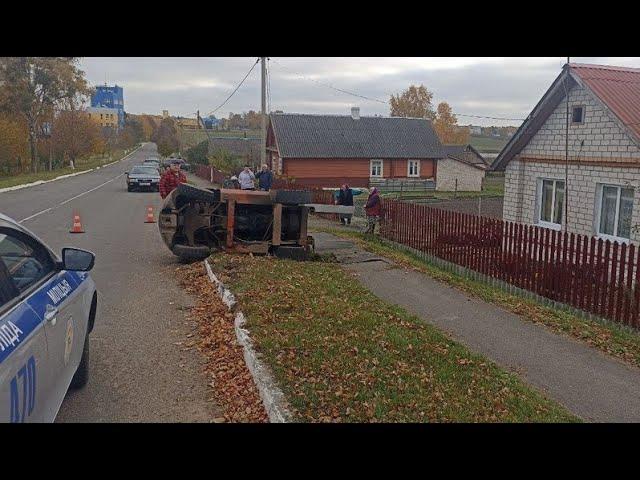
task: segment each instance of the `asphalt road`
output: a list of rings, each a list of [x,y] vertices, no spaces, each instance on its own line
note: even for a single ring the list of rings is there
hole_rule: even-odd
[[[98,288],[99,304],[95,328],[90,337],[90,379],[86,388],[68,393],[57,418],[57,422],[209,422],[219,415],[208,380],[202,371],[203,358],[197,350],[188,348],[196,324],[186,321],[184,309],[194,303],[177,285],[172,274],[179,263],[163,244],[155,224],[145,224],[146,206],[153,206],[156,220],[161,199],[158,193],[127,193],[124,172],[157,150],[155,144],[147,144],[123,161],[82,175],[11,192],[0,193],[0,212],[20,221],[58,252],[64,246],[74,246],[95,252],[97,257],[92,276]],[[69,234],[73,212],[79,212],[86,234]]]

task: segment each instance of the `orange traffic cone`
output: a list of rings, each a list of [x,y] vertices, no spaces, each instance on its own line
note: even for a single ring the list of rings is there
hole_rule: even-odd
[[[148,206],[147,208],[147,212],[146,219],[144,223],[156,223],[155,218],[154,220],[153,208],[152,206]]]
[[[81,221],[80,216],[78,213],[74,213],[73,220],[73,225],[71,231],[70,229],[70,233],[85,233],[83,229]]]

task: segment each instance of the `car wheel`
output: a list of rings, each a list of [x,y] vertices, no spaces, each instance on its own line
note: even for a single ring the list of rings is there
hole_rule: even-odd
[[[88,383],[89,375],[89,350],[89,335],[87,334],[85,338],[84,346],[82,355],[80,363],[72,379],[70,386],[71,389],[77,389],[83,387]]]
[[[127,187],[128,192],[132,192],[133,190],[134,189],[130,186]]]

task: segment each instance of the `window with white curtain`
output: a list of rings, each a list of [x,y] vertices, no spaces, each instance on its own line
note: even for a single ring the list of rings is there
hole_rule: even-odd
[[[370,176],[373,177],[382,177],[383,175],[383,161],[381,160],[371,160],[370,165]]]
[[[419,177],[420,173],[419,171],[420,169],[420,161],[418,160],[408,160],[408,177]]]
[[[564,181],[553,179],[539,179],[538,188],[538,224],[544,227],[559,229],[562,224],[564,209],[564,198],[565,186]]]
[[[598,184],[598,200],[596,225],[598,235],[606,238],[609,237],[614,240],[630,240],[634,190],[630,187],[612,185]]]

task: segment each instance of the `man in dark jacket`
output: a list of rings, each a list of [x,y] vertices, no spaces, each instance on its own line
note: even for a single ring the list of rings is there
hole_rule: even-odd
[[[337,200],[335,201],[336,205],[350,206],[354,205],[353,197],[353,193],[348,184],[343,184],[341,188],[338,192]],[[352,216],[351,214],[340,214],[340,220],[342,224],[346,225],[350,225]]]
[[[159,184],[159,190],[162,199],[166,198],[179,184],[187,182],[186,176],[180,170],[180,163],[176,160],[172,160],[170,163],[170,169],[162,175]]]
[[[258,172],[256,176],[259,182],[259,189],[265,191],[270,191],[273,181],[273,173],[269,170],[267,165],[262,165],[262,171]]]
[[[374,187],[370,193],[367,202],[365,206],[365,210],[367,218],[367,227],[366,234],[374,234],[375,226],[378,222],[382,211],[381,208],[381,200],[377,188]]]

